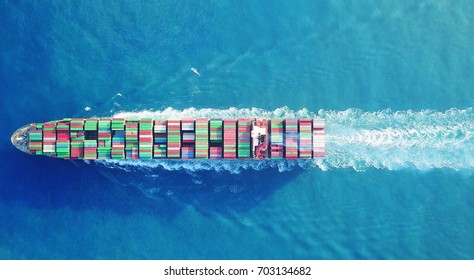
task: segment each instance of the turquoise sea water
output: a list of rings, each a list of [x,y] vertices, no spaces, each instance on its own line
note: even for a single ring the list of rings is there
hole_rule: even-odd
[[[0,158],[0,259],[474,259],[474,78],[474,4],[469,1],[281,1],[257,1],[253,4],[236,1],[143,1],[139,3],[111,1],[48,1],[44,2],[0,0],[0,7]],[[101,163],[71,162],[22,154],[9,143],[10,134],[25,123],[70,117],[131,115],[143,116],[236,116],[323,117],[327,119],[328,157],[323,161],[284,163],[175,162]],[[192,72],[196,67],[201,77]]]

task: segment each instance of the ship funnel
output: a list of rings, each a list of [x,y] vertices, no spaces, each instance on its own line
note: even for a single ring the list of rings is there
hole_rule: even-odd
[[[11,141],[14,146],[21,151],[30,154],[32,153],[28,150],[28,131],[31,124],[28,124],[16,130],[11,137]]]

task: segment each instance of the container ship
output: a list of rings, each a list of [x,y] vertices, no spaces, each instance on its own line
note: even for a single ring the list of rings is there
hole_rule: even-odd
[[[111,159],[120,160],[130,159],[134,160],[171,159],[187,160],[198,159],[288,159],[286,160],[321,158],[325,157],[325,121],[321,119],[252,119],[248,118],[228,119],[210,119],[206,118],[184,119],[162,119],[142,118],[138,119],[124,118],[66,118],[61,120],[29,124],[17,130],[11,137],[12,144],[20,150],[33,155],[42,155],[70,160],[74,159],[91,160]]]

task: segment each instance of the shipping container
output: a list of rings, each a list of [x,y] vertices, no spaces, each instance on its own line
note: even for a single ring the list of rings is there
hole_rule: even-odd
[[[181,154],[182,152],[182,159],[191,159],[195,158],[194,155],[194,146],[184,146],[186,147],[182,147]]]
[[[181,157],[181,124],[180,120],[168,120],[167,125],[167,157],[172,159],[176,159]]]
[[[209,119],[201,118],[197,119],[196,120],[196,128],[195,157],[199,159],[205,159],[209,157]]]
[[[100,118],[98,121],[98,147],[97,151],[98,155],[98,159],[107,159],[111,158],[112,133],[111,130],[111,119],[107,118]]]
[[[325,121],[320,119],[317,119],[313,120],[313,157],[319,157],[317,158],[325,157]]]
[[[246,119],[240,118],[242,119],[238,119],[238,139],[237,137],[238,143],[238,158],[250,158],[251,156],[251,144],[250,139],[251,125],[251,121],[250,119]]]
[[[217,144],[222,142],[223,133],[222,131],[223,127],[223,123],[222,120],[212,119],[210,122],[210,139],[211,143],[215,143]]]
[[[299,158],[304,158],[308,159],[312,158],[312,119],[300,119],[299,122]]]
[[[38,155],[43,153],[43,130],[37,125],[39,124],[32,124],[29,131],[28,138],[28,149],[30,153]]]
[[[182,131],[194,131],[195,123],[194,125],[195,120],[193,119],[183,119],[182,121],[181,119],[182,127]]]
[[[298,157],[298,120],[294,119],[286,119],[285,122],[285,158],[288,159],[297,159]]]
[[[117,131],[124,130],[125,128],[125,119],[123,118],[113,118],[112,121],[112,130]]]
[[[280,119],[273,119],[269,122],[271,123],[270,138],[270,143],[271,147],[270,152],[270,157],[274,159],[283,159],[284,155],[284,141],[283,137],[284,133],[284,121]]]
[[[44,122],[43,129],[43,154],[46,155],[51,156],[55,156],[56,154],[56,139],[57,141],[56,134],[56,121],[45,123]]]
[[[138,158],[138,120],[136,119],[130,119],[125,122],[125,155],[127,159],[133,159]]]
[[[166,158],[167,156],[167,121],[163,119],[159,119],[154,121],[154,132],[153,130],[154,135],[153,156],[155,158]]]
[[[70,134],[69,127],[70,121],[67,120],[57,121],[56,132],[56,138],[57,136],[56,145],[56,154],[58,158],[70,158]]]
[[[237,122],[236,120],[225,120],[223,121],[224,127],[224,158],[236,158],[237,153],[236,152],[236,142],[237,144],[236,138],[237,134],[236,130]]]
[[[153,158],[153,119],[149,118],[146,119],[144,118],[140,120],[139,125],[139,155],[140,159],[142,159],[149,160]]]
[[[222,157],[222,147],[210,147],[210,159],[221,159]]]

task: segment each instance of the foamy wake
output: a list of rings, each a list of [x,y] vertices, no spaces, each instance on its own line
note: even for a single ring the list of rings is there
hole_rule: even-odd
[[[352,109],[340,112],[335,111],[321,112],[321,116],[327,120],[327,159],[323,164],[329,168],[351,167],[357,170],[363,170],[370,167],[390,169],[413,168],[423,170],[435,168],[470,169],[474,167],[474,143],[473,139],[474,127],[474,116],[472,107],[464,110],[452,109],[445,112],[440,112],[425,110],[417,112],[411,111],[397,111],[385,110],[378,112],[364,112]]]
[[[299,160],[295,161],[267,160],[262,161],[222,160],[215,161],[211,160],[178,161],[168,160],[140,161],[118,161],[110,160],[97,162],[110,167],[127,169],[136,167],[147,168],[162,168],[168,170],[186,170],[191,171],[204,170],[227,171],[234,173],[247,169],[277,168],[281,171],[290,170],[297,166],[304,168],[318,167],[324,170],[339,168],[352,168],[358,171],[362,171],[368,168],[396,169],[411,168],[422,170],[437,168],[448,168],[457,170],[474,168],[474,115],[472,107],[463,110],[451,109],[444,112],[439,112],[430,110],[393,112],[389,109],[377,112],[366,112],[356,109],[350,109],[343,111],[329,111],[321,110],[316,114],[305,109],[294,111],[285,107],[270,111],[256,108],[246,109],[229,108],[224,110],[191,108],[183,110],[177,110],[170,108],[160,111],[120,112],[113,117],[138,118],[142,117],[163,118],[182,118],[197,117],[220,118],[256,117],[265,118],[326,118],[327,155],[324,160]]]

